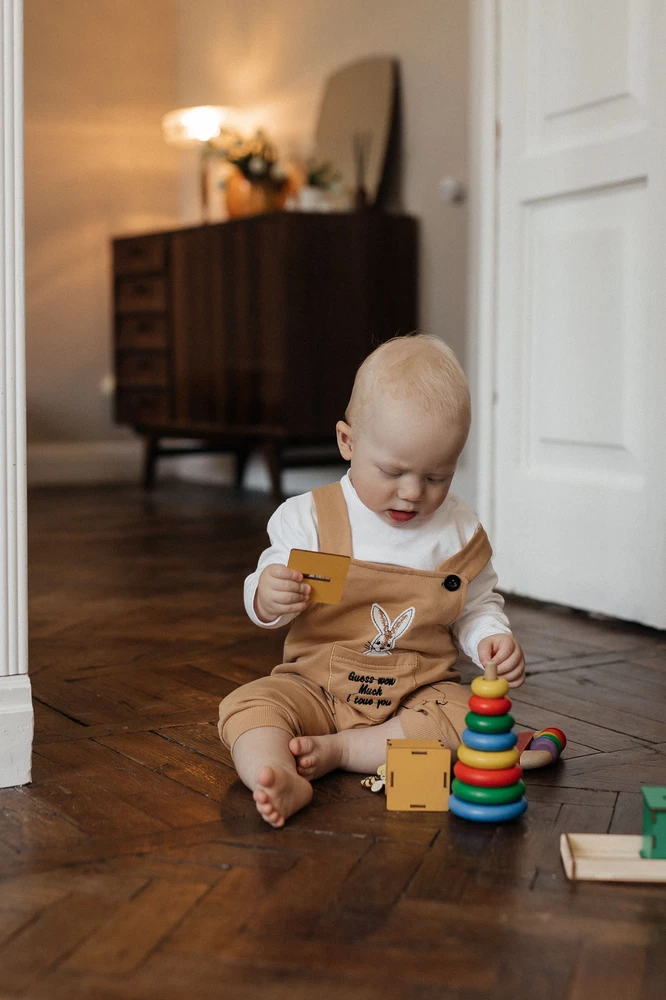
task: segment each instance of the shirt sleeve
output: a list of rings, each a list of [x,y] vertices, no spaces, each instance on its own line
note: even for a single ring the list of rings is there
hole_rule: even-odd
[[[460,648],[481,668],[477,653],[478,645],[482,639],[494,634],[511,634],[510,624],[504,612],[504,598],[495,591],[498,579],[490,560],[484,568],[469,584],[466,603],[462,614],[452,626],[452,633]]]
[[[298,497],[291,498],[281,505],[270,518],[267,527],[270,544],[260,556],[256,570],[245,579],[244,586],[244,601],[247,614],[253,622],[263,628],[279,628],[291,622],[298,614],[283,615],[268,623],[262,621],[258,618],[254,609],[254,600],[260,576],[264,569],[271,564],[287,565],[291,549],[295,548],[319,550],[318,534],[314,504],[311,494],[304,494]]]

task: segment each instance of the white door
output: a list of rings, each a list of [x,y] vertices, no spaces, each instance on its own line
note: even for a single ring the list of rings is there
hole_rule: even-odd
[[[499,87],[500,152],[498,185],[497,300],[497,346],[494,475],[494,550],[501,586],[508,591],[666,628],[666,58],[666,1],[655,0],[501,0],[499,30]]]

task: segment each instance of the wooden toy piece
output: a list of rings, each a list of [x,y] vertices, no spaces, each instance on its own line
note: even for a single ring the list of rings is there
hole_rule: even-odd
[[[514,719],[510,714],[494,715],[481,715],[471,711],[467,713],[465,720],[466,725],[469,729],[479,733],[489,733],[493,734],[504,733],[511,731],[514,725]]]
[[[462,739],[465,746],[472,749],[495,753],[512,749],[517,744],[517,736],[514,732],[496,733],[481,733],[467,728],[463,731]]]
[[[310,598],[312,602],[335,604],[340,602],[350,563],[350,557],[341,555],[297,549],[292,549],[289,556],[288,567],[301,572],[312,588]]]
[[[568,878],[574,880],[622,881],[634,882],[666,882],[666,860],[642,858],[641,853],[643,839],[640,835],[572,834],[562,833],[560,839],[560,851],[563,865]]]
[[[457,797],[471,802],[496,805],[510,803],[522,798],[525,792],[525,783],[521,780],[509,786],[497,787],[481,787],[465,783],[456,777],[452,782],[452,791]]]
[[[512,749],[501,752],[490,752],[472,749],[463,745],[459,747],[457,752],[459,760],[471,767],[485,770],[506,769],[518,763],[520,756],[518,750]]]
[[[415,739],[392,739],[387,741],[386,784],[386,810],[397,811],[448,811],[450,776],[451,753],[441,740]]]
[[[500,698],[505,696],[510,689],[507,681],[503,678],[499,678],[492,680],[482,677],[476,677],[471,683],[471,689],[474,695],[484,698]]]
[[[666,787],[654,786],[641,786],[641,791],[643,795],[643,844],[640,854],[643,859],[666,859]]]
[[[508,698],[483,698],[473,694],[468,703],[471,712],[480,715],[489,716],[504,715],[510,711],[512,703]]]
[[[560,729],[553,727],[534,733],[521,754],[521,766],[527,770],[549,765],[558,759],[566,745],[566,736]]]
[[[459,760],[454,767],[454,775],[463,782],[480,787],[503,787],[515,784],[522,778],[522,767],[518,764],[506,769],[490,770],[470,767]]]
[[[473,803],[452,795],[450,802],[450,809],[456,815],[461,818],[478,822],[502,822],[517,818],[527,810],[527,800],[523,797],[516,801],[501,805],[489,805]]]
[[[553,763],[554,758],[550,752],[546,750],[524,750],[520,756],[521,767],[525,770],[535,769],[546,766]]]
[[[484,678],[488,681],[494,681],[498,679],[498,673],[497,664],[495,660],[490,660],[485,662],[484,667]]]

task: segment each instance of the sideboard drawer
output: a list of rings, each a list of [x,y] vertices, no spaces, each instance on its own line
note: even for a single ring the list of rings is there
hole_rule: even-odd
[[[116,307],[119,312],[134,312],[164,310],[166,305],[166,284],[163,276],[143,276],[141,277],[122,277],[118,279],[116,289]]]
[[[164,316],[126,316],[119,319],[118,326],[117,344],[118,348],[166,348],[166,322]]]
[[[116,421],[121,424],[158,424],[163,423],[169,419],[169,411],[167,394],[164,389],[128,389],[119,387],[116,394]]]
[[[160,270],[164,267],[166,255],[166,241],[164,237],[156,236],[148,236],[116,241],[114,245],[114,269],[116,274],[134,274]]]
[[[167,361],[165,353],[157,351],[133,351],[120,353],[117,360],[118,381],[122,384],[142,384],[159,386],[167,384]]]

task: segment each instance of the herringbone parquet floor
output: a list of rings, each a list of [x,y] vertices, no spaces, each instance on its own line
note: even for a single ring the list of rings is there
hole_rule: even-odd
[[[270,670],[279,658],[283,634],[259,631],[245,619],[241,582],[263,546],[270,500],[209,487],[164,483],[151,498],[131,487],[38,490],[31,496],[31,669],[37,724],[32,785],[0,791],[0,997],[33,1000],[220,998],[408,1000],[529,996],[557,1000],[656,1000],[666,989],[666,895],[663,886],[568,883],[559,864],[559,831],[640,832],[640,784],[666,784],[666,635],[513,600],[508,606],[515,629],[528,654],[530,679],[514,698],[514,713],[521,727],[561,726],[570,739],[563,763],[528,775],[529,810],[522,822],[498,827],[469,825],[448,814],[392,814],[351,775],[337,774],[318,782],[313,803],[279,832],[265,826],[238,781],[214,728],[218,700],[236,685]]]

